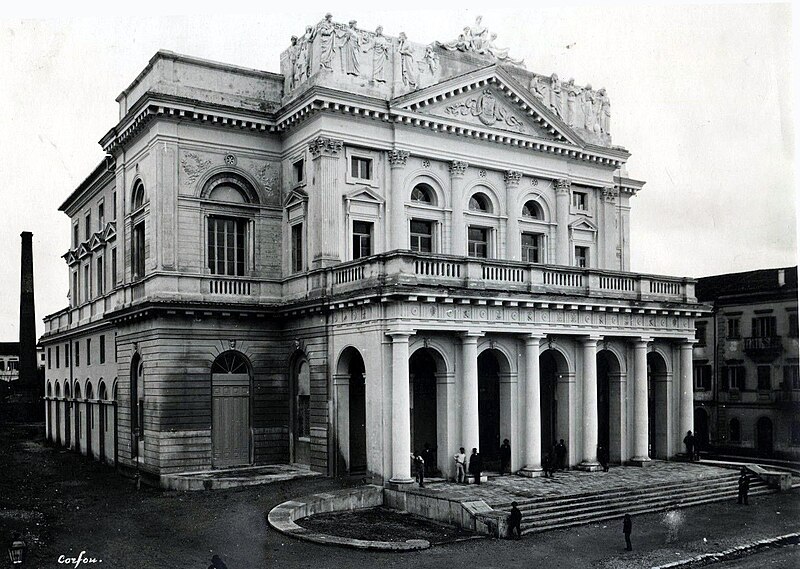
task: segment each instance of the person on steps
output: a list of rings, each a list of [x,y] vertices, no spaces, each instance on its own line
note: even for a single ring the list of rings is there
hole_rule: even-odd
[[[625,538],[627,551],[632,551],[631,539],[632,525],[632,520],[630,514],[625,513],[623,520],[623,531]]]
[[[515,537],[515,539],[521,539],[521,525],[522,515],[518,507],[518,503],[514,500],[511,505],[511,511],[508,518],[508,529],[509,537]]]

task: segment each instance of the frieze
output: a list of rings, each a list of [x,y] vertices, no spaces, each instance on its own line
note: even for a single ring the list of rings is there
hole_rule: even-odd
[[[486,126],[504,126],[516,132],[525,133],[526,129],[524,123],[507,108],[499,102],[490,89],[485,89],[478,97],[470,97],[462,101],[448,105],[444,110],[446,114],[474,119]]]

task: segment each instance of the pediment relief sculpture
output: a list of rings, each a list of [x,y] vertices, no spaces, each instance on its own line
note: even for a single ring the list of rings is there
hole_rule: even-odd
[[[523,133],[527,130],[525,124],[508,109],[498,101],[490,89],[486,89],[480,95],[471,97],[456,103],[446,106],[444,110],[445,114],[457,117],[467,117],[475,119],[486,126],[497,126]]]

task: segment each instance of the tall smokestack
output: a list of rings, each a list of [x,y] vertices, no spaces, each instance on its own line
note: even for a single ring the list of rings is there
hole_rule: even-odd
[[[21,281],[19,335],[19,376],[20,386],[36,386],[38,379],[36,352],[36,340],[33,267],[32,242],[32,233],[24,230],[21,234]]]

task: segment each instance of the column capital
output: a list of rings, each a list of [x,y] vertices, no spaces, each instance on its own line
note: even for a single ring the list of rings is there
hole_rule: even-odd
[[[402,168],[406,166],[407,160],[410,154],[408,151],[396,149],[393,149],[387,152],[390,166],[392,169],[397,168]]]
[[[571,188],[571,180],[569,179],[564,178],[555,180],[554,186],[557,193],[566,193],[570,192]]]
[[[602,195],[605,202],[611,203],[615,203],[619,192],[616,188],[612,187],[604,187],[602,190]]]
[[[652,337],[642,336],[643,337],[633,338],[632,341],[633,345],[634,343],[634,347],[638,347],[644,345],[642,346],[646,348],[649,343],[653,342],[653,338]]]
[[[545,339],[548,336],[544,333],[539,333],[536,332],[532,333],[528,333],[523,336],[523,338],[527,344],[532,344],[541,345],[541,340]]]
[[[387,336],[391,337],[393,342],[398,342],[407,341],[411,336],[415,334],[415,330],[403,329],[394,329],[386,332]]]
[[[337,156],[343,147],[343,141],[338,139],[323,136],[319,136],[308,143],[310,152],[311,152],[313,159],[323,155],[328,156]]]
[[[681,339],[679,342],[679,347],[682,349],[693,349],[694,345],[698,344],[698,340],[694,338],[688,339],[690,338],[685,338],[687,339]]]
[[[469,165],[466,161],[453,160],[450,164],[450,174],[452,178],[462,177]]]
[[[592,344],[597,345],[601,341],[602,341],[604,337],[600,335],[596,334],[589,334],[591,335],[580,337],[579,340],[586,345]]]
[[[512,188],[518,186],[522,176],[522,172],[514,170],[507,170],[504,174],[504,180],[507,188]]]
[[[466,331],[459,334],[463,344],[472,343],[477,343],[478,339],[486,335],[484,332],[470,331]]]

